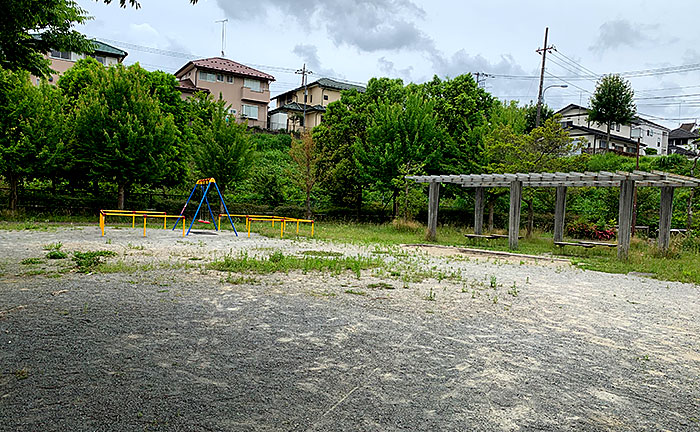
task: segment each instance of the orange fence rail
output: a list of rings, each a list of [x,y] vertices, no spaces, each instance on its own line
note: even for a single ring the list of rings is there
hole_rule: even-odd
[[[276,222],[280,222],[280,238],[283,238],[287,222],[296,223],[296,233],[299,234],[300,226],[301,223],[311,223],[311,235],[313,238],[315,221],[315,220],[286,217],[263,215],[227,214],[223,213],[219,215],[219,227],[221,227],[221,217],[244,218],[246,221],[246,229],[248,233],[248,237],[250,238],[251,226],[251,222],[270,222],[274,228]]]
[[[182,219],[183,223],[183,238],[185,235],[185,217],[178,215],[168,215],[164,212],[146,211],[109,210],[100,210],[99,223],[102,235],[103,237],[105,233],[106,216],[127,217],[132,217],[132,228],[135,228],[135,223],[136,217],[143,217],[143,236],[146,237],[146,227],[148,218],[163,218],[163,229],[167,229],[167,218]]]

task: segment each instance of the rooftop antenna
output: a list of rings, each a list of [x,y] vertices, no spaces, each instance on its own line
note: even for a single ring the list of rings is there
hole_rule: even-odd
[[[222,25],[222,41],[221,56],[225,58],[225,36],[226,24],[228,21],[228,19],[221,19],[223,20],[218,20],[214,22],[217,23],[221,23]]]

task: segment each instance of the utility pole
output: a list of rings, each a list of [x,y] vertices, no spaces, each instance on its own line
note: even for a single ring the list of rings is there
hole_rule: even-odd
[[[214,21],[217,23],[222,23],[222,36],[221,55],[223,57],[225,57],[225,36],[226,24],[228,21],[228,19],[225,19],[221,20]]]
[[[476,85],[477,83],[477,88],[484,88],[486,79],[487,78],[489,77],[489,74],[481,72],[472,73],[475,77]],[[484,85],[481,84],[483,83]]]
[[[553,49],[553,46],[547,46],[548,36],[548,27],[546,27],[545,32],[544,43],[544,47],[536,50],[536,52],[540,53],[542,56],[541,74],[540,76],[538,98],[537,106],[536,123],[536,127],[539,127],[540,123],[543,91],[544,77],[546,57],[547,52]]]
[[[314,73],[311,71],[306,69],[306,65],[304,62],[303,68],[296,71],[295,74],[299,74],[302,75],[302,85],[304,88],[303,112],[303,125],[305,131],[306,129],[306,110],[308,94],[307,89],[307,76]]]

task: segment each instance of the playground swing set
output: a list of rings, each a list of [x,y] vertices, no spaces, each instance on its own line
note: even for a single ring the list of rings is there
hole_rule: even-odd
[[[195,222],[207,225],[213,224],[216,233],[222,228],[221,217],[227,217],[235,234],[239,236],[232,218],[244,218],[246,222],[246,228],[250,238],[251,223],[255,221],[270,222],[274,228],[276,222],[280,222],[280,237],[283,238],[287,222],[296,223],[296,233],[299,235],[300,223],[311,223],[311,236],[314,236],[314,220],[264,215],[253,215],[229,214],[226,204],[214,178],[204,178],[197,181],[179,215],[168,215],[164,212],[152,211],[108,210],[100,210],[99,221],[102,236],[105,236],[106,216],[128,217],[132,218],[132,228],[135,228],[136,217],[143,217],[143,236],[146,237],[147,218],[163,219],[163,229],[167,229],[167,222],[169,218],[176,220],[171,230],[175,230],[182,219],[182,237],[189,235]],[[201,192],[201,198],[196,211],[187,229],[186,228],[186,218],[184,214],[190,201],[199,188]],[[226,213],[220,213],[217,219],[214,215],[208,197],[212,184]],[[211,220],[207,220],[206,214],[200,215],[200,211],[205,212],[202,207],[205,202]]]

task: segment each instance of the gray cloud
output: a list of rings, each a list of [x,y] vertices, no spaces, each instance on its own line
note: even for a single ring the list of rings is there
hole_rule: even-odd
[[[396,69],[394,62],[388,60],[384,57],[378,58],[377,64],[380,71],[387,76],[393,78],[397,77],[403,79],[405,82],[412,81],[413,66],[402,69]]]
[[[306,64],[308,69],[310,69],[316,77],[342,77],[332,69],[323,68],[318,53],[317,47],[313,45],[304,45],[300,44],[295,46],[293,53],[300,57]],[[315,79],[311,78],[309,82],[313,81]]]
[[[649,41],[655,40],[648,36],[648,31],[657,29],[658,25],[643,25],[634,24],[622,18],[617,20],[607,21],[600,26],[600,31],[598,37],[593,45],[588,49],[602,53],[608,50],[624,47],[637,47]]]
[[[223,0],[217,0],[217,3],[231,19],[247,20],[252,15],[259,15],[275,9],[294,18],[296,23],[308,29],[315,29],[318,23],[324,23],[328,35],[337,46],[347,45],[366,52],[401,49],[427,50],[434,45],[432,40],[416,26],[414,20],[425,18],[425,11],[410,0],[338,0],[334,1],[312,0],[270,0],[264,3]]]

